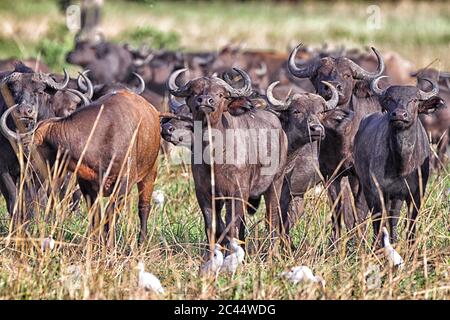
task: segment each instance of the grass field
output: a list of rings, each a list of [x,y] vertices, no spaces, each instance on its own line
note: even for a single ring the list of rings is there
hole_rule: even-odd
[[[406,248],[404,227],[405,211],[399,223],[401,237],[397,249],[406,260],[404,271],[392,271],[384,266],[384,259],[371,250],[372,232],[370,226],[360,244],[334,249],[329,247],[331,212],[325,190],[318,194],[311,190],[306,197],[306,212],[293,231],[293,240],[298,249],[291,253],[267,260],[261,255],[267,243],[262,207],[254,217],[248,217],[247,254],[244,266],[234,277],[220,276],[216,284],[198,278],[198,270],[205,243],[203,220],[195,196],[189,167],[173,165],[161,156],[156,189],[164,192],[166,199],[164,206],[154,206],[149,221],[149,240],[141,249],[137,247],[138,218],[135,191],[129,198],[129,208],[119,211],[116,250],[108,252],[92,243],[88,230],[88,218],[84,203],[77,212],[70,213],[66,202],[45,209],[32,227],[27,238],[8,237],[9,221],[3,198],[0,202],[0,299],[120,299],[157,298],[137,290],[137,272],[134,268],[138,261],[145,261],[146,269],[159,277],[167,293],[164,298],[173,299],[450,299],[450,168],[432,176],[428,186],[425,202],[418,219],[418,239],[414,248]],[[291,41],[320,46],[324,41],[351,46],[375,45],[382,50],[396,50],[420,67],[439,57],[437,66],[450,70],[450,6],[444,2],[401,2],[397,4],[381,4],[382,27],[379,31],[368,30],[366,23],[368,5],[362,2],[308,2],[301,6],[282,5],[274,7],[267,3],[172,3],[152,1],[147,5],[117,1],[106,1],[104,28],[107,37],[119,41],[138,42],[148,38],[154,45],[167,44],[173,48],[214,50],[230,42],[242,42],[245,47],[284,50]],[[65,29],[64,20],[53,1],[16,1],[14,6],[0,2],[0,57],[27,57],[40,54],[56,71],[65,64],[63,56],[72,46],[72,35]],[[306,264],[326,280],[325,291],[313,285],[297,286],[289,284],[279,277],[279,273],[292,265]],[[47,255],[40,254],[40,239],[52,232],[57,240],[57,250]],[[365,272],[374,266],[380,267],[381,285],[374,288],[365,282]]]

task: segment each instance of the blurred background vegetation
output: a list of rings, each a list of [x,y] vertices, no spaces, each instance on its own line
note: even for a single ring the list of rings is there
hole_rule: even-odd
[[[105,0],[102,19],[102,29],[108,40],[138,45],[144,42],[155,48],[194,50],[216,50],[229,43],[239,43],[245,48],[256,48],[286,51],[288,47],[301,41],[309,45],[320,46],[325,42],[337,45],[345,44],[347,48],[374,45],[385,51],[395,50],[410,60],[419,68],[438,58],[434,66],[446,70],[450,69],[448,54],[450,47],[450,4],[446,1],[379,1],[375,4],[380,8],[380,29],[372,29],[368,22],[372,2],[360,1],[242,1],[173,1],[139,0],[119,1]],[[0,58],[14,57],[23,58],[39,56],[54,69],[59,69],[65,65],[65,54],[72,48],[74,34],[68,30],[60,1],[54,0],[37,0],[33,1],[17,0],[13,4],[5,1],[0,2]],[[74,5],[80,1],[71,1]]]

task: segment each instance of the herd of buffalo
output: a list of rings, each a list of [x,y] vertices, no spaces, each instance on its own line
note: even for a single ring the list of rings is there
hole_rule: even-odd
[[[289,233],[304,212],[304,193],[322,183],[328,192],[332,212],[332,241],[340,240],[343,224],[349,230],[356,230],[371,214],[374,232],[374,243],[378,243],[382,223],[387,223],[392,241],[397,241],[397,226],[402,206],[406,203],[408,215],[407,237],[410,242],[415,240],[415,224],[431,170],[441,171],[446,162],[450,122],[450,74],[430,68],[415,71],[409,62],[396,53],[372,50],[319,49],[301,45],[292,49],[290,53],[241,49],[232,45],[215,52],[181,52],[136,48],[109,42],[102,38],[96,41],[77,39],[74,48],[67,56],[67,62],[84,69],[75,79],[67,74],[54,74],[42,63],[32,59],[24,61],[0,60],[0,189],[11,217],[22,215],[29,216],[28,208],[17,205],[23,161],[31,163],[37,178],[25,186],[25,197],[32,202],[44,180],[48,178],[36,163],[40,161],[52,168],[62,155],[67,163],[67,171],[60,171],[61,191],[68,175],[74,174],[89,209],[99,197],[116,196],[102,221],[103,235],[112,239],[115,210],[136,184],[139,192],[140,243],[145,241],[153,189],[156,177],[160,149],[165,154],[171,144],[190,148],[194,159],[197,148],[211,151],[211,159],[224,158],[235,150],[229,149],[230,141],[203,139],[213,130],[248,147],[248,154],[258,153],[262,143],[277,167],[268,173],[263,172],[270,165],[258,156],[254,162],[245,157],[238,163],[193,160],[191,166],[197,200],[203,215],[208,242],[228,243],[231,238],[245,239],[245,214],[254,214],[264,197],[268,236],[274,243],[277,238],[290,244]],[[228,130],[277,132],[275,140],[227,135]],[[224,206],[226,211],[224,220],[221,212]]]

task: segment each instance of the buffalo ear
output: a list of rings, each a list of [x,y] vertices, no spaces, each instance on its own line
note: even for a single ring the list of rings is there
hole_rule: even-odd
[[[429,99],[424,101],[419,104],[419,113],[430,114],[441,108],[446,107],[445,101],[441,98],[437,96],[434,96]]]

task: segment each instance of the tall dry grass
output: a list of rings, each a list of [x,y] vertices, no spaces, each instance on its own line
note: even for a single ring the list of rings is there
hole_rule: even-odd
[[[129,194],[123,207],[117,208],[116,245],[113,250],[108,250],[98,242],[90,227],[92,209],[89,213],[84,202],[75,211],[71,211],[71,196],[77,185],[72,181],[64,198],[59,197],[59,183],[56,172],[65,169],[61,162],[50,171],[47,185],[48,201],[38,205],[37,215],[26,228],[13,228],[2,198],[0,202],[0,299],[118,299],[157,298],[137,291],[137,273],[134,267],[138,261],[144,261],[147,270],[159,277],[167,293],[163,298],[178,299],[448,299],[450,295],[450,272],[449,169],[432,175],[418,220],[418,237],[415,247],[406,247],[404,223],[406,219],[404,210],[400,222],[400,241],[397,247],[407,264],[402,272],[390,271],[380,253],[372,251],[372,233],[369,219],[360,243],[349,242],[348,232],[342,236],[341,246],[336,250],[329,245],[331,209],[324,189],[319,194],[312,190],[306,194],[305,213],[292,232],[295,251],[267,260],[264,256],[268,243],[262,206],[255,216],[246,217],[248,231],[245,263],[233,279],[221,275],[216,284],[198,278],[198,270],[206,244],[202,216],[197,203],[189,166],[175,165],[161,156],[156,189],[162,191],[167,199],[163,206],[154,205],[149,220],[148,240],[141,248],[137,246],[138,222],[136,189]],[[171,31],[181,34],[181,45],[189,49],[216,49],[230,41],[243,42],[247,47],[283,50],[293,40],[319,45],[326,40],[353,45],[375,44],[385,50],[396,49],[421,67],[439,56],[443,68],[450,69],[448,57],[449,7],[444,3],[419,3],[381,4],[386,20],[385,28],[372,37],[365,28],[365,4],[339,2],[328,4],[308,2],[302,7],[281,6],[276,8],[257,3],[228,5],[224,3],[170,5],[159,1],[149,7],[108,1],[103,25],[107,36],[122,41],[124,32],[150,25],[164,32]],[[17,1],[17,6],[2,8],[0,35],[0,55],[5,56],[15,53],[25,56],[35,54],[36,43],[51,33],[53,23],[60,25],[65,22],[51,2],[42,1],[31,4]],[[328,282],[324,291],[312,285],[291,285],[279,277],[281,271],[298,264],[308,265]],[[40,249],[40,240],[52,233],[57,241],[56,250],[44,255]],[[370,280],[366,282],[366,271],[379,267],[380,286],[373,288]],[[109,200],[97,201],[96,208],[105,213]],[[24,13],[23,19],[15,18]]]
[[[265,253],[269,243],[262,207],[254,217],[246,216],[248,232],[246,243],[247,255],[244,264],[233,279],[221,274],[216,284],[198,277],[198,270],[204,251],[207,247],[202,217],[195,198],[193,182],[188,168],[172,165],[162,157],[156,188],[165,194],[166,200],[163,206],[154,205],[150,216],[148,240],[141,248],[137,246],[138,223],[136,190],[128,196],[126,205],[117,210],[116,246],[109,250],[101,243],[90,225],[93,211],[87,212],[84,202],[74,213],[70,207],[71,193],[75,192],[75,185],[71,185],[65,197],[61,200],[55,189],[49,192],[51,200],[44,204],[26,229],[19,232],[12,226],[5,209],[1,208],[0,269],[0,298],[5,299],[127,299],[159,298],[138,290],[136,265],[138,261],[144,261],[146,268],[160,278],[168,293],[162,298],[173,299],[449,299],[450,264],[449,178],[448,172],[432,176],[418,220],[418,238],[415,246],[408,248],[405,239],[405,211],[400,220],[400,241],[396,247],[407,263],[403,271],[394,271],[385,266],[384,256],[372,250],[372,233],[369,220],[362,228],[366,230],[360,242],[349,241],[348,233],[344,234],[337,249],[329,245],[331,211],[325,191],[312,190],[306,194],[305,213],[292,233],[297,250],[267,259]],[[280,273],[291,266],[300,264],[309,266],[327,281],[325,291],[313,285],[292,285],[280,278]],[[58,242],[54,252],[41,253],[41,240],[52,233]],[[374,279],[364,273],[374,268],[379,268],[380,287],[372,288]],[[96,203],[99,210],[104,213],[109,201],[105,199]],[[53,176],[63,167],[62,163],[48,173]],[[46,186],[58,186],[56,182]]]

